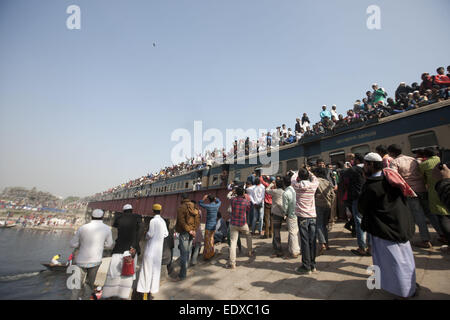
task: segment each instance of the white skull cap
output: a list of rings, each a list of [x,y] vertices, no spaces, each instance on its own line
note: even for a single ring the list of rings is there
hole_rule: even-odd
[[[365,161],[374,162],[381,162],[383,161],[382,158],[378,153],[370,152],[364,158]]]
[[[125,206],[124,204],[123,210],[128,210],[132,209],[132,205],[130,204],[126,204]]]
[[[102,218],[104,214],[103,210],[99,209],[95,209],[92,213],[92,217],[95,218]]]

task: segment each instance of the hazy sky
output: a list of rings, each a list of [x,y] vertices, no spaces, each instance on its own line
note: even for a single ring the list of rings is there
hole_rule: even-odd
[[[111,0],[48,0],[40,1],[0,0],[0,189],[9,186],[33,187],[62,196],[74,195],[85,196],[102,191],[170,164],[170,153],[176,142],[171,142],[171,134],[177,127],[192,130],[194,120],[203,120],[203,129],[250,128],[273,128],[284,123],[293,128],[296,117],[307,111],[312,121],[318,119],[321,105],[337,104],[338,112],[344,112],[376,82],[392,95],[400,81],[419,82],[421,72],[435,73],[436,67],[449,65],[450,0],[412,1],[341,0],[337,1],[239,0],[115,1]],[[81,30],[68,30],[66,8],[73,3],[81,8]],[[366,8],[373,3],[381,8],[381,30],[368,30]]]

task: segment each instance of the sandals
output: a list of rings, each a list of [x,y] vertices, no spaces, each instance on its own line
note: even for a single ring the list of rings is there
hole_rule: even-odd
[[[351,252],[356,255],[359,256],[368,256],[370,255],[366,252],[362,253],[361,251],[356,249],[352,249]]]
[[[285,260],[296,259],[297,259],[299,255],[288,255],[282,258]]]
[[[284,255],[281,253],[273,253],[270,257],[272,258],[281,257]]]

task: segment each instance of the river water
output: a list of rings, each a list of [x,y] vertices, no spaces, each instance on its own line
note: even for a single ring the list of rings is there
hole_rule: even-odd
[[[0,300],[18,300],[22,299],[31,300],[45,299],[58,300],[65,300],[70,299],[71,292],[66,286],[66,280],[69,275],[62,272],[57,272],[49,271],[40,263],[49,263],[52,257],[59,252],[62,255],[61,262],[65,262],[72,251],[69,244],[73,232],[65,231],[44,231],[21,229],[5,229],[1,228],[0,233]]]
[[[66,286],[66,282],[69,275],[63,272],[56,272],[47,270],[41,263],[49,263],[52,257],[56,254],[62,254],[61,262],[65,263],[72,250],[69,243],[74,233],[73,231],[44,231],[25,229],[6,229],[0,228],[0,300],[70,300],[71,292]],[[175,240],[174,258],[179,257],[178,240]],[[143,251],[146,246],[142,246]]]

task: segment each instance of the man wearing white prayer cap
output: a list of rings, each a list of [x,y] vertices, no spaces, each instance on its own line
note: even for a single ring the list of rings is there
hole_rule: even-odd
[[[366,155],[365,154],[364,160],[370,162],[382,162],[383,160],[381,156],[377,153],[373,152],[371,152]]]
[[[92,213],[92,221],[80,227],[76,232],[70,242],[70,246],[75,249],[80,249],[75,259],[75,265],[80,268],[80,273],[75,273],[71,277],[72,280],[74,276],[80,275],[82,277],[77,281],[81,284],[80,288],[73,287],[71,300],[89,299],[94,292],[96,275],[99,268],[102,262],[104,248],[111,248],[114,243],[112,236],[111,228],[102,222],[104,214],[103,210],[99,209],[95,209]]]
[[[92,214],[92,218],[103,218],[104,214],[103,210],[99,209],[94,209],[96,210],[93,210]]]
[[[364,170],[367,178],[358,201],[358,209],[362,216],[361,228],[370,235],[371,249],[373,264],[379,267],[381,276],[380,283],[382,289],[400,297],[407,298],[414,296],[418,287],[416,283],[415,262],[410,243],[410,239],[414,236],[415,226],[414,217],[408,208],[402,191],[396,186],[389,183],[383,173],[383,164],[381,156],[375,153],[369,153],[364,158]]]
[[[115,245],[112,251],[111,260],[107,274],[105,283],[103,287],[103,298],[112,298],[129,299],[132,292],[133,283],[136,278],[136,274],[130,275],[122,275],[121,271],[122,271],[124,257],[131,255],[134,259],[134,270],[136,270],[138,256],[141,251],[139,243],[144,231],[141,215],[133,213],[132,207],[129,203],[123,206],[123,213],[118,214],[115,218],[112,227],[117,229],[117,237],[115,240]],[[130,252],[134,250],[134,254]]]

